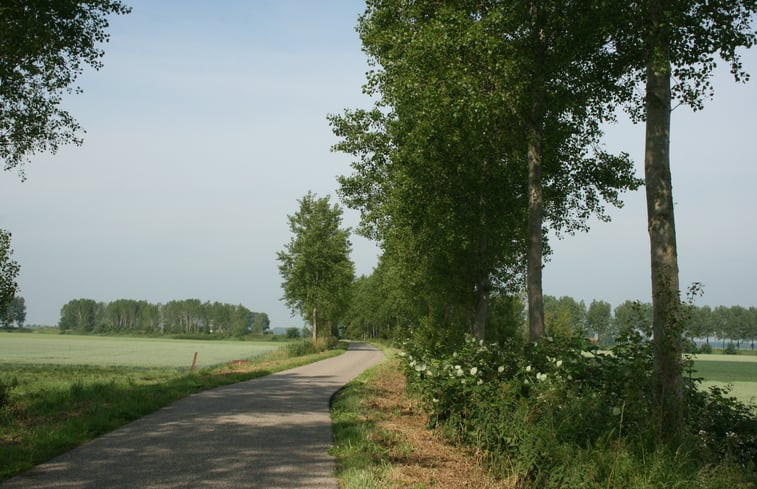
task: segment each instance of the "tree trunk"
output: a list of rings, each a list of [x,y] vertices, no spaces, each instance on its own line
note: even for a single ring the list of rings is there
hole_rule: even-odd
[[[483,265],[487,251],[487,240],[486,235],[482,235],[479,239],[479,263],[478,278],[476,290],[477,296],[477,302],[474,329],[474,336],[480,340],[485,340],[486,323],[488,312],[489,290],[489,273]]]
[[[527,285],[529,324],[529,340],[534,343],[545,332],[542,284],[542,269],[543,247],[542,231],[544,207],[542,185],[542,151],[544,104],[544,83],[543,66],[545,62],[544,33],[537,3],[532,3],[531,10],[533,35],[534,69],[531,93],[531,111],[528,132],[528,226],[527,271]]]
[[[529,323],[529,340],[534,343],[544,332],[544,314],[542,284],[542,261],[543,249],[542,232],[543,210],[543,198],[541,182],[541,132],[532,127],[530,134],[528,149],[528,188],[529,192],[527,270],[527,284]]]
[[[648,229],[650,240],[654,346],[654,375],[656,403],[659,410],[659,433],[663,440],[674,445],[679,444],[683,431],[683,382],[681,358],[681,341],[682,323],[680,315],[680,303],[676,240],[669,154],[670,146],[670,117],[671,107],[669,45],[668,23],[663,17],[668,2],[649,2],[650,31],[649,36],[650,58],[648,62],[646,92],[646,117],[645,178],[648,218]]]
[[[315,341],[317,340],[317,307],[313,307],[312,320],[312,340]]]

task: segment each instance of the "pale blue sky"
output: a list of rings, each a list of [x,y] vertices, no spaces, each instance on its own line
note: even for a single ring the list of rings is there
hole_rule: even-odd
[[[28,323],[56,324],[61,306],[72,298],[87,297],[102,301],[129,298],[160,302],[186,298],[237,303],[270,314],[273,326],[301,325],[279,301],[282,294],[275,255],[289,239],[286,215],[296,211],[296,201],[309,190],[335,198],[336,175],[349,173],[349,157],[328,151],[334,140],[325,115],[370,103],[360,92],[367,66],[354,26],[365,5],[360,1],[139,1],[128,2],[135,8],[130,15],[113,19],[103,69],[80,78],[84,94],[66,98],[66,106],[87,130],[84,147],[65,147],[56,156],[38,155],[26,168],[28,180],[22,183],[14,172],[0,173],[0,227],[11,230],[16,258],[21,264],[21,294],[27,299]],[[673,118],[672,151],[682,282],[703,281],[706,294],[700,303],[757,305],[757,194],[753,190],[757,169],[753,148],[757,132],[753,113],[757,107],[757,85],[737,85],[718,78],[716,99],[697,115],[679,108]],[[627,203],[610,224],[596,223],[591,232],[552,243],[556,252],[545,270],[544,293],[610,301],[614,306],[626,299],[650,300],[644,196],[642,191],[626,196]],[[608,129],[608,147],[630,152],[641,169],[644,128],[623,123]],[[360,237],[352,238],[357,272],[369,274],[376,261],[376,247]],[[757,75],[757,56],[751,52],[744,65]],[[355,226],[357,215],[348,210],[345,224]]]

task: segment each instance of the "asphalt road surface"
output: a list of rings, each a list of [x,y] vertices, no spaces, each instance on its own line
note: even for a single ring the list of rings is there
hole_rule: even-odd
[[[193,395],[81,446],[0,484],[1,489],[159,488],[164,489],[193,488],[332,488],[337,489],[334,459],[328,453],[332,440],[329,400],[336,391],[363,371],[381,360],[384,354],[367,344],[352,343],[348,351],[340,356],[297,368]]]

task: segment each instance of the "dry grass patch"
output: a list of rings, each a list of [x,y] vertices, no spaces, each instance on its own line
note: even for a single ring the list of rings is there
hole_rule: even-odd
[[[479,458],[459,447],[453,446],[438,434],[426,428],[427,416],[418,401],[408,397],[406,381],[397,361],[391,360],[388,368],[370,382],[370,396],[363,401],[366,412],[365,417],[374,424],[374,429],[368,432],[371,440],[381,445],[386,451],[389,465],[385,477],[388,487],[414,489],[428,488],[449,489],[465,488],[476,489],[508,489],[514,486],[505,481],[497,480],[483,467]]]

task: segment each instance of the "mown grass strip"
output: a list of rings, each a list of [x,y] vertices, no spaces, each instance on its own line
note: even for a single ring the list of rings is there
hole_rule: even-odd
[[[345,343],[337,349],[291,358],[288,347],[281,349],[249,362],[236,362],[213,368],[192,372],[174,369],[151,369],[124,367],[64,366],[37,366],[5,364],[0,379],[0,481],[40,463],[83,443],[189,395],[205,390],[263,376],[339,355],[347,348]]]
[[[334,398],[331,406],[334,443],[330,453],[337,458],[337,475],[342,489],[378,489],[387,487],[386,474],[389,468],[390,456],[386,448],[380,443],[376,425],[377,421],[384,418],[385,414],[373,406],[369,401],[377,395],[375,384],[382,376],[387,375],[394,366],[386,361],[367,370],[343,388]]]

